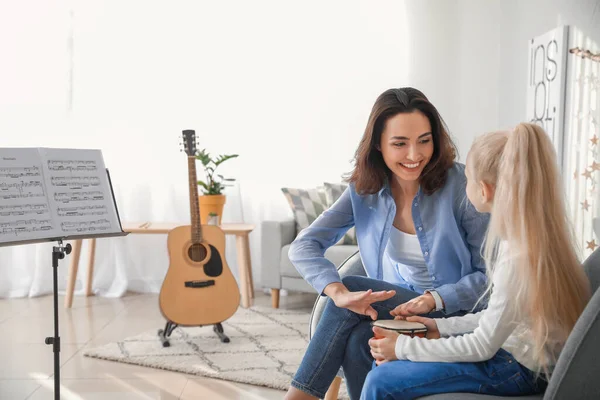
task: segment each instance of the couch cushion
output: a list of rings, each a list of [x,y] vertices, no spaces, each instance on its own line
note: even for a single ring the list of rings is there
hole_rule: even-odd
[[[320,187],[318,188],[305,189],[287,188],[283,188],[281,189],[285,196],[294,215],[297,231],[298,233],[312,224],[321,213],[328,207],[324,188]]]
[[[289,291],[301,292],[310,293],[316,293],[315,289],[309,285],[307,281],[300,277],[287,277],[283,276],[281,279],[281,287]]]
[[[318,187],[309,189],[287,188],[281,189],[284,194],[293,213],[296,226],[297,235],[304,229],[310,226],[330,205],[327,201],[325,187]],[[348,241],[344,235],[336,244],[344,244]]]
[[[600,289],[596,291],[575,325],[561,353],[546,391],[547,399],[594,399],[599,398],[600,388],[600,382],[598,378],[598,354],[600,354],[600,343],[598,339],[600,335]]]
[[[340,198],[344,191],[348,188],[348,184],[338,183],[332,183],[324,182],[325,191],[326,199],[328,207],[330,207]],[[357,245],[357,241],[356,236],[355,227],[351,227],[346,233],[342,239],[342,241],[337,243],[348,245]]]
[[[358,246],[354,245],[335,245],[326,250],[325,257],[333,263],[337,267],[344,261],[358,250]],[[282,246],[281,253],[281,261],[280,270],[282,276],[293,277],[300,277],[300,275],[289,259],[288,254],[290,245]]]

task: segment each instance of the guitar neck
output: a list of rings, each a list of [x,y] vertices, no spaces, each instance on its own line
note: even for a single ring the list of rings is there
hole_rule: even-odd
[[[194,156],[188,156],[189,187],[190,203],[190,211],[192,227],[192,243],[200,243],[202,240],[202,231],[200,214],[199,209],[198,187],[196,169],[196,161]]]

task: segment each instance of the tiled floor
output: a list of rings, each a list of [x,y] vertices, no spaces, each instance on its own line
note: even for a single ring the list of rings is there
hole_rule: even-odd
[[[63,308],[63,297],[59,298],[59,320],[61,343],[60,362],[61,399],[74,400],[192,399],[222,400],[245,399],[251,400],[268,399],[282,399],[284,392],[266,388],[201,377],[89,358],[82,355],[82,349],[87,346],[96,346],[164,326],[164,320],[158,308],[158,296],[154,294],[132,294],[116,299],[93,297],[75,297],[73,308],[68,310]],[[0,299],[0,330],[2,337],[0,344],[0,400],[30,400],[53,399],[53,355],[51,346],[44,344],[45,337],[53,335],[53,318],[52,295],[37,298],[13,299]],[[280,307],[310,311],[316,295],[307,294],[293,294],[281,299]],[[257,290],[255,304],[269,306],[271,301],[270,297]]]

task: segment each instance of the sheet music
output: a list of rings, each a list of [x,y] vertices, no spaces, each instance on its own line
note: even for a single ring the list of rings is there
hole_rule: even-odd
[[[104,162],[100,150],[55,149],[41,148],[40,153],[45,169],[45,183],[48,190],[49,205],[59,220],[59,229],[66,236],[84,234],[97,234],[121,231],[114,205]]]
[[[0,243],[99,234],[120,233],[121,229],[101,151],[97,150],[34,148],[0,148]]]
[[[11,149],[1,148],[0,153],[0,241],[13,241],[34,239],[42,235],[58,235],[58,230],[53,220],[46,194],[42,171],[42,165],[37,149]]]

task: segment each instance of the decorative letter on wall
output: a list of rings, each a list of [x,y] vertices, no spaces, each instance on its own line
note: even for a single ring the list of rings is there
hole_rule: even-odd
[[[562,26],[530,40],[529,45],[529,61],[527,93],[527,120],[542,126],[551,138],[557,153],[559,166],[562,170],[562,155],[563,143],[566,70],[568,36],[568,26]]]

